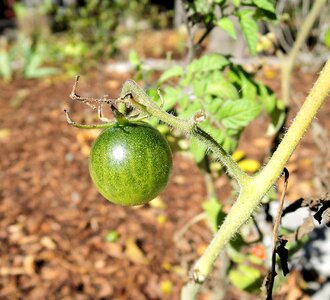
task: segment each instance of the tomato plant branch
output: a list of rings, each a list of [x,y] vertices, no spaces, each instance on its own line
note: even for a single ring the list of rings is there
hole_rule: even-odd
[[[129,80],[124,83],[119,101],[128,101],[128,104],[136,107],[141,111],[146,112],[150,115],[155,117],[171,126],[179,129],[186,133],[190,134],[198,139],[206,145],[219,159],[222,164],[226,167],[229,174],[238,181],[239,184],[243,184],[247,182],[251,179],[237,164],[227,152],[207,133],[197,126],[198,123],[205,119],[204,113],[197,113],[189,120],[182,120],[164,111],[153,101],[149,97],[133,80]]]
[[[235,234],[238,230],[250,217],[259,204],[262,198],[276,181],[281,174],[285,165],[310,124],[315,116],[320,107],[325,100],[330,90],[330,59],[326,64],[321,72],[319,77],[293,122],[274,154],[262,171],[249,182],[242,184],[242,188],[237,200],[231,209],[224,222],[203,255],[202,255],[193,268],[193,276],[196,282],[203,283],[212,270],[214,262],[217,257],[224,247]]]
[[[231,209],[227,217],[205,252],[196,263],[193,270],[193,276],[196,283],[203,283],[212,270],[215,260],[224,247],[240,228],[251,216],[253,212],[259,204],[262,198],[276,181],[281,174],[285,165],[324,101],[330,90],[330,59],[322,70],[318,79],[282,141],[267,164],[258,175],[251,177],[246,174],[240,169],[236,163],[214,139],[207,133],[198,127],[198,123],[206,118],[203,114],[199,113],[189,120],[182,120],[164,111],[153,101],[149,97],[133,80],[125,81],[120,98],[116,100],[131,105],[139,110],[157,118],[164,122],[185,132],[194,136],[207,145],[227,168],[229,174],[233,176],[239,183],[241,187],[239,195],[237,200]]]
[[[75,122],[71,119],[67,110],[64,110],[66,117],[67,123],[72,126],[77,128],[84,129],[102,129],[110,127],[114,125],[115,123],[116,122],[111,122],[99,124],[79,124]]]

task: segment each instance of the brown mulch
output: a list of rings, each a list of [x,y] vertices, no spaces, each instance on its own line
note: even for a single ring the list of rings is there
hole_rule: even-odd
[[[68,97],[72,84],[72,80],[42,81],[15,80],[11,84],[0,82],[0,148],[0,299],[178,299],[180,289],[186,280],[189,268],[211,238],[211,233],[203,221],[192,227],[177,243],[173,239],[174,234],[196,215],[202,211],[201,204],[207,195],[202,175],[190,159],[180,154],[175,154],[173,173],[169,184],[157,205],[132,208],[112,205],[99,195],[91,183],[88,172],[88,147],[96,134],[67,126],[62,109],[69,107],[75,120],[90,123],[95,121],[95,114],[82,104],[69,102]],[[312,159],[319,151],[309,133],[291,161],[292,180],[297,184],[291,193],[292,198],[301,193],[312,193],[313,172]],[[117,96],[124,77],[112,74],[101,85],[96,76],[81,79],[80,93],[88,96],[102,96],[105,90],[113,97]],[[248,156],[262,161],[266,154],[271,139],[262,138],[263,131],[247,129],[239,146]],[[301,93],[300,104],[316,77],[302,74],[300,80],[294,79],[295,89]],[[319,115],[320,122],[328,128],[329,105],[323,107]],[[108,230],[116,230],[121,236],[114,244],[105,241]],[[219,179],[217,186],[220,195],[224,180]],[[23,92],[22,104],[13,104]],[[255,120],[262,130],[265,119]],[[276,78],[269,81],[276,89]]]
[[[50,83],[18,80],[10,84],[1,83],[0,128],[9,128],[9,135],[1,140],[0,179],[0,298],[11,299],[145,299],[171,298],[177,295],[186,277],[188,264],[196,257],[194,248],[211,237],[206,227],[196,228],[190,238],[181,242],[180,252],[173,241],[174,232],[178,230],[191,218],[200,211],[205,192],[202,178],[196,166],[179,155],[175,155],[173,173],[168,188],[161,196],[164,204],[157,207],[128,208],[112,205],[100,196],[92,185],[88,172],[88,159],[80,142],[82,130],[67,126],[62,109],[69,105],[68,96],[73,81]],[[103,93],[92,78],[81,82],[81,93],[96,95]],[[84,105],[70,103],[73,118],[84,120],[84,114],[91,118],[92,114]],[[10,103],[17,92],[22,89],[27,90],[28,96],[18,108],[11,108]],[[107,243],[104,238],[109,230],[117,230],[121,238],[115,243]],[[161,288],[161,282],[172,282],[172,288],[168,291]],[[134,250],[143,255],[135,261]],[[191,258],[181,259],[182,253],[188,253]],[[112,85],[117,80],[111,79],[105,83]],[[118,87],[123,82],[119,78]],[[115,96],[119,90],[114,90]]]

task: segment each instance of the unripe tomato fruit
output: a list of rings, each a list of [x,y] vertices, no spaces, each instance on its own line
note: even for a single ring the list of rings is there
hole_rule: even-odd
[[[132,206],[144,204],[156,197],[165,187],[167,184],[172,165],[172,160],[170,147],[164,137],[154,128],[150,125],[144,122],[130,122],[122,124],[117,123],[111,127],[104,130],[97,138],[92,147],[89,160],[89,169],[91,177],[98,191],[107,199],[115,204]]]

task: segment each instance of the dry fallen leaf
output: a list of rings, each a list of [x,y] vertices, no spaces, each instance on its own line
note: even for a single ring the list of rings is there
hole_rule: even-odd
[[[185,177],[180,175],[177,175],[173,177],[173,182],[179,185],[182,185],[186,183],[186,179]]]
[[[3,140],[4,140],[10,136],[11,134],[11,129],[7,128],[3,128],[1,129],[0,130],[0,141]]]
[[[41,245],[50,250],[52,250],[56,249],[56,245],[55,243],[50,237],[46,236],[44,237],[42,237],[40,241]]]
[[[24,270],[26,274],[31,275],[35,274],[35,257],[32,255],[28,255],[24,257],[23,266],[24,264]]]
[[[159,196],[157,196],[157,197],[150,201],[149,204],[152,208],[157,208],[163,210],[166,208],[166,204],[163,199]]]
[[[128,238],[126,241],[126,245],[125,254],[128,259],[133,262],[139,264],[148,264],[149,262],[147,258],[142,251],[138,246],[133,238]]]

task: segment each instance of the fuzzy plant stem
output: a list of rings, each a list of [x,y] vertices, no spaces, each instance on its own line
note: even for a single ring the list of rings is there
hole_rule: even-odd
[[[203,115],[198,113],[192,118],[189,120],[182,120],[160,109],[155,102],[151,100],[144,90],[139,87],[133,80],[127,80],[124,85],[121,92],[121,100],[126,98],[130,105],[136,106],[139,110],[146,112],[171,126],[179,129],[182,131],[195,137],[201,141],[218,157],[220,162],[225,166],[230,176],[231,176],[237,180],[239,184],[243,184],[249,181],[250,177],[243,171],[240,168],[232,158],[210,135],[197,126],[199,118],[205,119]]]
[[[198,283],[203,283],[212,270],[215,260],[224,247],[241,227],[250,217],[259,204],[262,198],[276,181],[281,174],[285,165],[310,124],[315,116],[320,107],[325,100],[330,90],[330,59],[326,64],[321,72],[319,77],[296,117],[293,121],[289,129],[272,157],[262,171],[249,182],[242,185],[241,191],[237,200],[231,209],[227,217],[205,252],[196,263],[193,269],[193,278]]]
[[[321,72],[319,77],[307,98],[282,141],[265,167],[257,176],[250,177],[241,170],[236,163],[212,137],[197,126],[199,120],[202,116],[197,114],[189,120],[181,120],[161,110],[135,82],[130,80],[124,84],[121,94],[120,101],[126,102],[140,110],[146,112],[150,115],[155,117],[168,124],[194,136],[207,145],[212,152],[217,156],[221,163],[227,167],[228,173],[238,180],[241,187],[239,195],[237,200],[231,209],[227,217],[205,252],[196,263],[193,269],[193,277],[195,282],[189,286],[194,295],[196,294],[200,284],[204,282],[211,272],[216,258],[226,245],[239,229],[250,217],[259,204],[262,198],[276,181],[281,174],[285,165],[324,101],[330,90],[330,59],[326,64]]]

